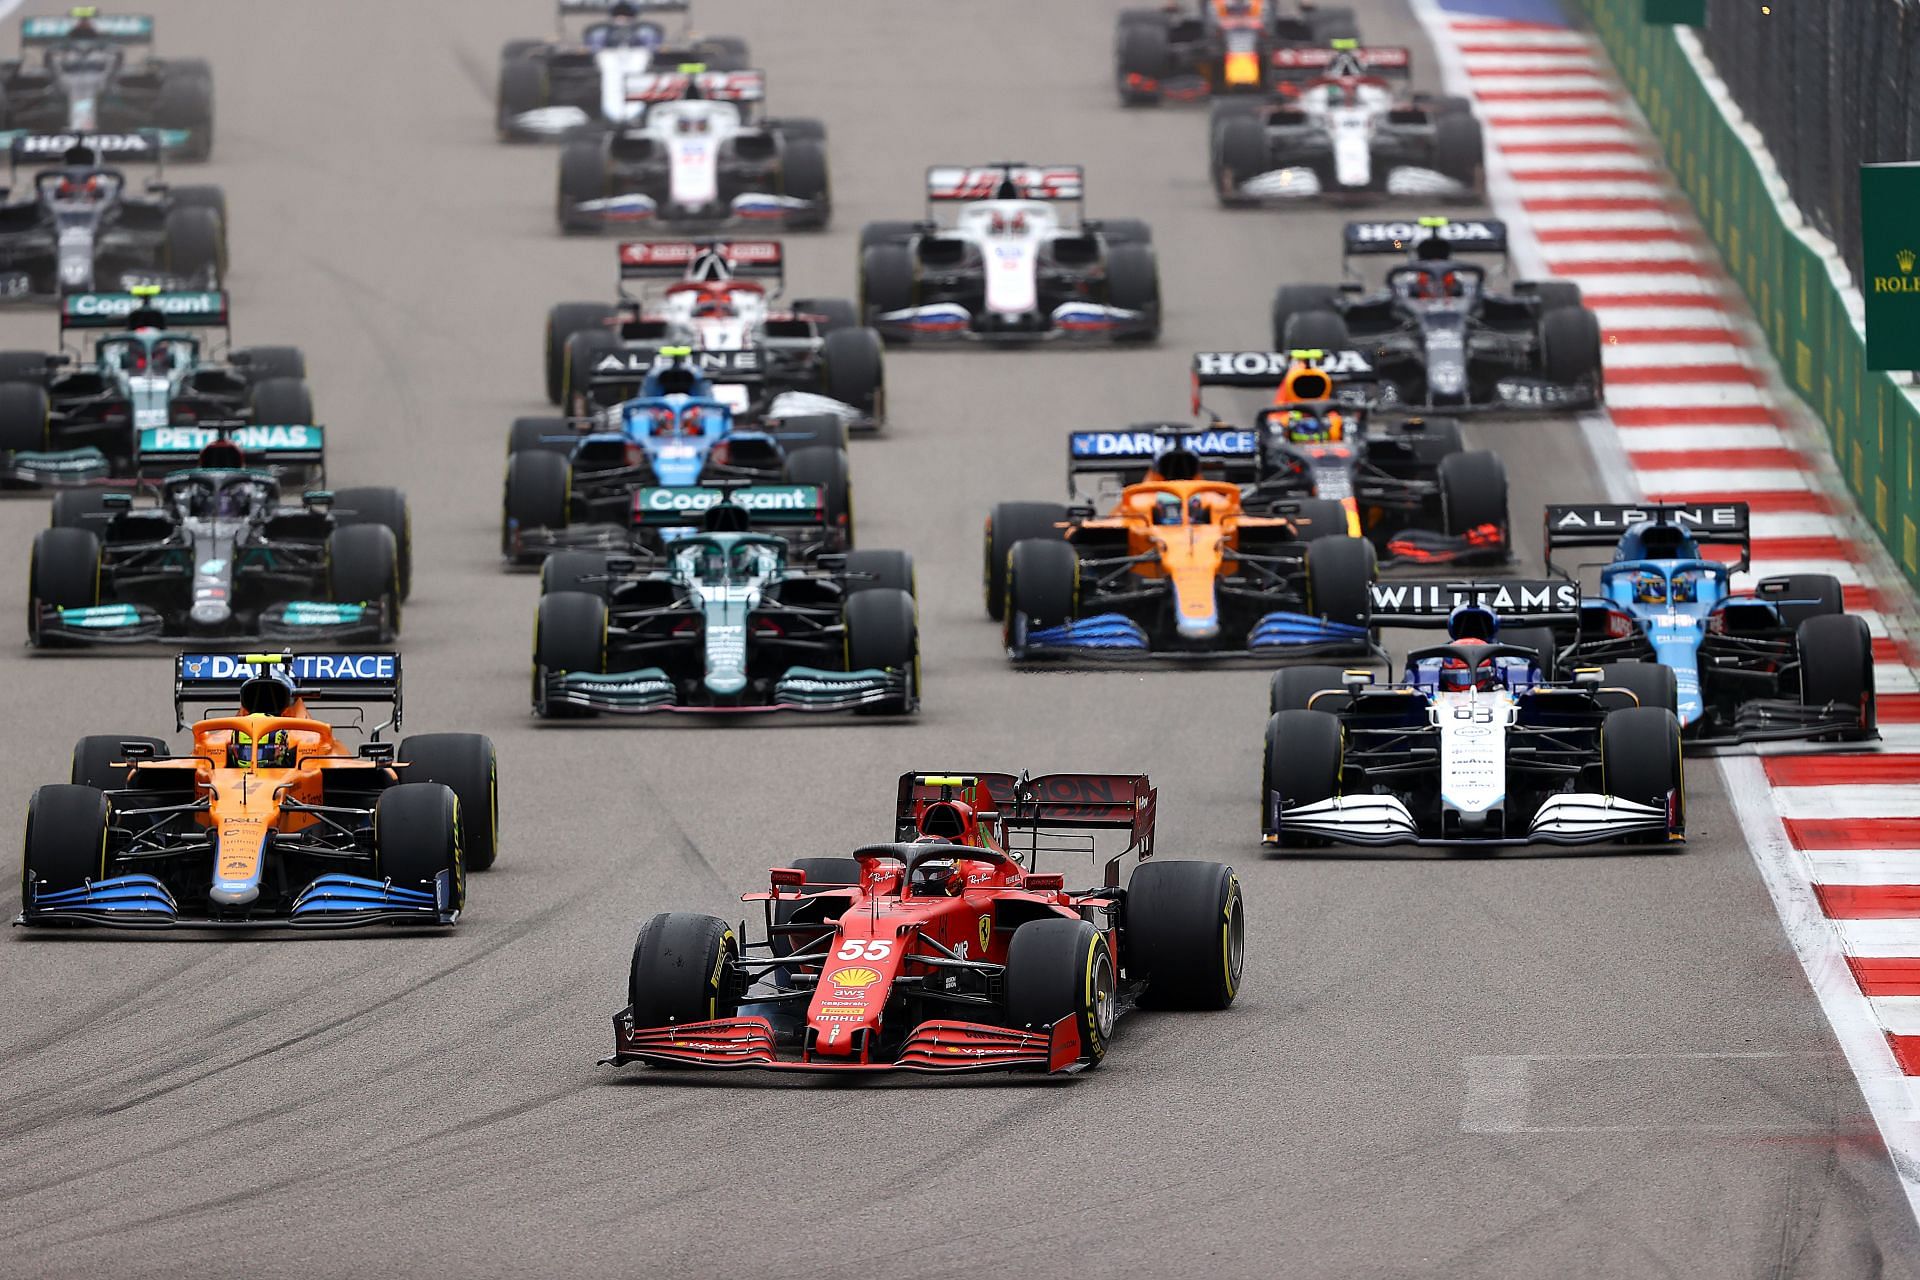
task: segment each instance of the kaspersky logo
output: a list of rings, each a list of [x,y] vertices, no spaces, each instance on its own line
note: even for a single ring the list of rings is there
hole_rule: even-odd
[[[1920,263],[1920,254],[1912,249],[1900,249],[1894,256],[1899,269],[1899,274],[1872,277],[1872,291],[1876,294],[1920,294],[1920,278],[1913,275],[1916,265]]]

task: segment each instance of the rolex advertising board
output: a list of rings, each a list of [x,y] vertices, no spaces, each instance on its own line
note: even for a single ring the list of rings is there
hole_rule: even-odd
[[[1875,371],[1920,370],[1920,162],[1862,165],[1861,170],[1862,288],[1865,298],[1868,368]]]

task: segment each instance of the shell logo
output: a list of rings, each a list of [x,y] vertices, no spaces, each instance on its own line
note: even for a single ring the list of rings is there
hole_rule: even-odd
[[[837,986],[856,989],[870,986],[880,981],[882,976],[877,970],[866,967],[848,967],[836,971],[829,976],[829,980]]]

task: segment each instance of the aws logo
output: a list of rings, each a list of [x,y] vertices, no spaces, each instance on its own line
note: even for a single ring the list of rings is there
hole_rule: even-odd
[[[1900,273],[1891,275],[1875,276],[1871,278],[1872,291],[1876,294],[1920,294],[1920,276],[1913,275],[1916,264],[1920,264],[1920,256],[1914,249],[1901,249],[1894,255]]]

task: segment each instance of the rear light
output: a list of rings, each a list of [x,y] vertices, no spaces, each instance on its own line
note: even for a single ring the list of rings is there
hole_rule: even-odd
[[[1060,873],[1029,873],[1023,879],[1023,889],[1039,892],[1050,892],[1064,890],[1064,875]]]
[[[1636,626],[1632,616],[1619,610],[1610,610],[1607,615],[1606,635],[1611,639],[1629,639],[1635,634]]]
[[[773,868],[770,872],[770,880],[773,891],[777,894],[783,889],[798,890],[805,884],[805,875],[802,870],[794,868]]]
[[[645,461],[647,456],[645,448],[639,444],[629,442],[625,447],[625,461],[627,466],[639,466]]]
[[[709,454],[712,461],[719,465],[731,465],[731,452],[729,443],[723,440],[714,445]]]

